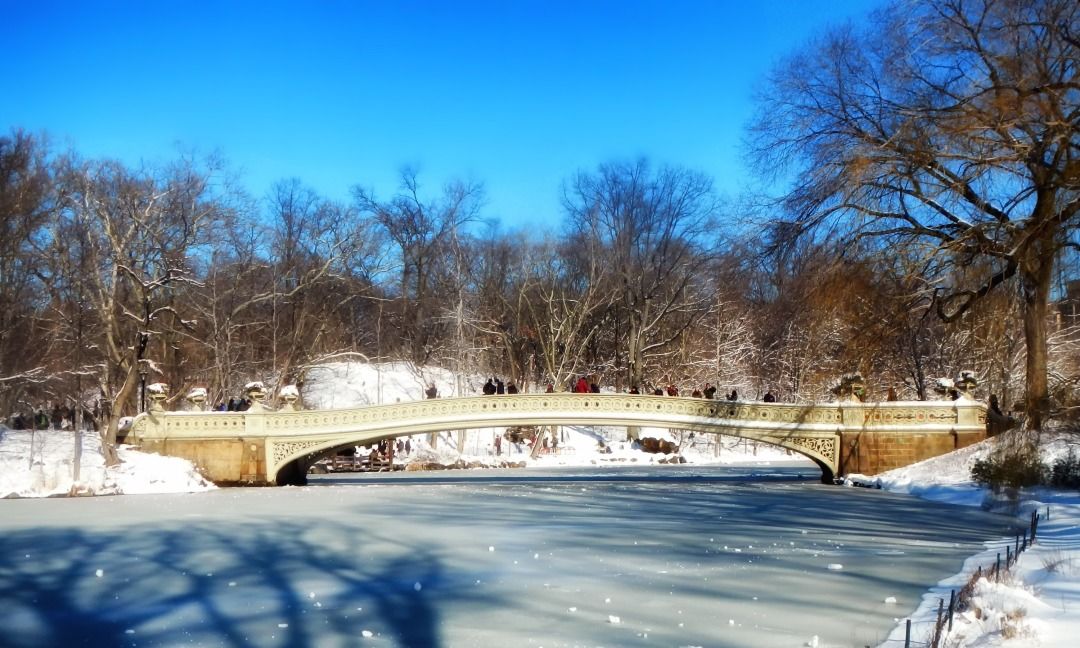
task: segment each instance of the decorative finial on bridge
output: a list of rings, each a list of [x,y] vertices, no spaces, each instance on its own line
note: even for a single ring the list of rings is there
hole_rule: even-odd
[[[245,385],[244,391],[251,404],[247,411],[252,412],[260,412],[268,410],[263,402],[266,396],[266,392],[264,383],[260,381],[254,381]]]
[[[300,394],[297,385],[291,384],[281,388],[279,395],[285,404],[281,407],[279,411],[299,411],[301,408],[298,403],[299,403]]]
[[[964,398],[970,400],[974,400],[974,391],[978,384],[978,380],[975,376],[975,372],[970,370],[962,370],[959,377],[955,382],[955,387],[957,391],[958,398]]]
[[[190,390],[186,396],[186,398],[194,407],[196,411],[204,411],[204,404],[207,398],[207,392],[205,388],[201,387],[195,387]]]
[[[151,401],[150,412],[164,412],[164,401],[167,400],[169,393],[169,386],[165,383],[158,382],[147,385],[146,389],[147,395]]]

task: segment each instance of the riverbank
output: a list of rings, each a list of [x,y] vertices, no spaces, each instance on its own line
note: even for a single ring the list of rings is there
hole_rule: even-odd
[[[988,455],[997,440],[991,439],[953,453],[873,477],[850,475],[847,484],[869,486],[934,501],[993,510],[1005,510],[1016,515],[1018,525],[1023,526],[1033,510],[1041,514],[1036,543],[1021,555],[1008,576],[998,583],[983,579],[976,586],[970,607],[954,617],[953,628],[942,645],[951,648],[1030,648],[1070,648],[1077,645],[1080,634],[1080,494],[1048,489],[1022,491],[1014,498],[1001,498],[970,479],[972,463]],[[1016,541],[1007,538],[998,543],[988,543],[985,550],[967,559],[961,572],[936,584],[924,595],[918,608],[910,615],[912,645],[921,645],[931,633],[942,599],[947,607],[951,591],[960,589],[981,566],[985,570]],[[1080,439],[1062,435],[1043,443],[1042,458],[1048,464],[1069,451]],[[896,648],[905,644],[906,619],[898,619],[898,625],[879,648]]]

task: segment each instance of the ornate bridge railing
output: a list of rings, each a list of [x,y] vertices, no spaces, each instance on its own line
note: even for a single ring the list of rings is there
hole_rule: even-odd
[[[570,425],[649,426],[737,436],[785,447],[808,457],[822,468],[824,480],[840,472],[846,449],[861,452],[865,449],[844,444],[867,433],[880,433],[898,439],[897,447],[910,437],[976,435],[985,432],[985,407],[973,401],[797,404],[744,402],[618,394],[580,394],[561,393],[505,395],[426,400],[337,410],[271,411],[258,406],[246,412],[166,412],[159,409],[137,417],[128,438],[151,450],[193,459],[211,479],[221,482],[292,483],[318,455],[343,446],[367,444],[389,438],[440,431],[523,425]]]

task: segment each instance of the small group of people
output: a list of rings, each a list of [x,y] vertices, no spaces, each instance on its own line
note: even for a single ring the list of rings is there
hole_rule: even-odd
[[[240,412],[249,410],[252,403],[251,399],[241,398],[230,398],[227,403],[220,403],[213,409],[216,411]]]
[[[653,386],[648,387],[646,391],[656,396],[664,396],[664,395],[676,397],[680,395],[680,389],[674,384],[669,384],[665,387]],[[691,397],[695,398],[716,399],[717,388],[710,383],[706,382],[703,388],[695,389],[691,392]],[[739,400],[737,389],[733,388],[732,390],[724,395],[724,399],[728,401],[734,402]],[[762,401],[767,403],[776,402],[776,397],[771,391],[767,391],[762,398]],[[637,386],[632,386],[628,391],[629,394],[638,394],[642,393]]]
[[[43,430],[52,429],[57,430],[74,428],[75,411],[73,407],[54,405],[51,409],[44,407],[40,407],[35,411],[31,410],[29,414],[18,412],[10,418],[10,427],[14,430]],[[84,409],[83,416],[84,425],[95,420],[98,415]]]
[[[11,428],[14,430],[45,430],[49,429],[51,424],[50,417],[45,414],[44,410],[39,408],[36,413],[32,412],[29,416],[19,412],[11,418]],[[54,429],[60,429],[60,425],[56,425]]]
[[[588,376],[582,375],[574,383],[571,391],[574,393],[600,393],[600,387],[595,378],[591,380]]]
[[[508,394],[519,394],[519,389],[513,380],[506,383],[495,376],[487,379],[481,390],[485,395]],[[569,391],[573,393],[600,393],[601,389],[595,377],[590,375],[581,375],[576,380],[572,380],[569,385]],[[644,392],[636,385],[632,386],[626,392],[630,394],[638,394],[645,393],[657,396],[671,396],[676,397],[680,395],[679,387],[672,382],[665,387],[648,384]],[[717,397],[717,387],[707,381],[702,388],[695,388],[691,393],[691,397],[698,398],[713,399]],[[723,396],[726,400],[734,402],[739,400],[737,389],[734,388]],[[776,402],[776,396],[770,391],[766,391],[761,401],[768,403]],[[425,393],[428,398],[437,398],[437,391],[434,386],[430,384]],[[551,393],[555,391],[553,383],[547,383],[545,393]]]
[[[500,378],[492,377],[487,380],[482,389],[484,395],[506,394],[516,394],[520,391],[513,380],[505,384]]]

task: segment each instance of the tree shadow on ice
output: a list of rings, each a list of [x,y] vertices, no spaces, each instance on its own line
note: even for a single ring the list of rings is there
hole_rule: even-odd
[[[449,577],[438,555],[423,547],[401,545],[358,528],[341,524],[321,525],[317,535],[303,525],[266,523],[225,528],[220,525],[181,525],[143,530],[137,527],[103,532],[58,528],[13,531],[0,538],[0,647],[153,646],[184,644],[226,646],[269,645],[302,648],[324,644],[361,646],[366,634],[403,647],[438,647],[441,605],[492,605],[480,590],[468,586],[470,576]]]
[[[424,497],[418,488],[405,506],[398,505],[393,513],[400,523],[413,517],[448,533],[468,529],[478,540],[475,551],[486,552],[484,521],[492,521],[491,533],[510,528],[514,533],[501,535],[499,552],[516,556],[544,553],[546,561],[561,561],[560,571],[572,578],[575,565],[602,555],[612,587],[673,592],[700,602],[703,613],[714,614],[725,606],[758,597],[810,618],[820,614],[841,615],[854,629],[870,611],[882,616],[889,627],[900,608],[886,608],[884,599],[905,591],[912,608],[927,585],[959,571],[965,557],[981,549],[985,540],[1010,533],[1010,518],[881,492],[804,485],[790,489],[776,485],[685,483],[624,484],[614,481],[589,483],[552,480],[541,485],[529,480],[504,489],[486,486],[486,497],[478,498],[463,490],[462,501],[455,501],[455,489],[443,487],[438,498]],[[656,612],[635,610],[638,620],[656,629],[666,621]],[[727,590],[724,579],[741,579],[736,595]],[[364,508],[367,514],[391,515],[377,504]],[[942,567],[943,552],[955,555],[955,565]],[[554,612],[538,608],[528,613],[543,616]],[[847,565],[842,570],[829,569],[831,563]]]

